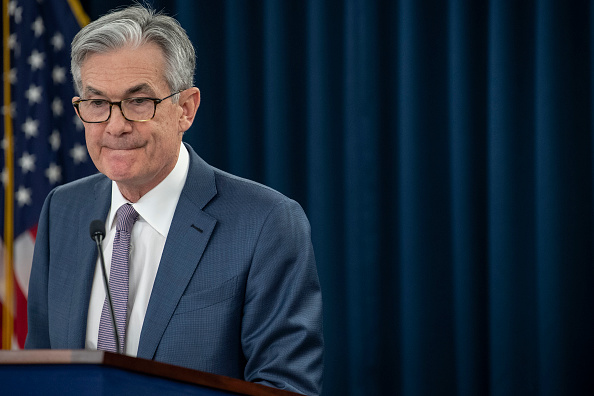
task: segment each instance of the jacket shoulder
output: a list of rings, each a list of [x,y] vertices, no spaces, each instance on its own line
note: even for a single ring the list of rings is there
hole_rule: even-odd
[[[214,168],[217,191],[224,194],[233,193],[240,193],[248,195],[252,198],[255,199],[267,201],[269,200],[274,203],[282,201],[290,200],[290,199],[278,191],[270,187],[254,181],[230,174],[221,170]]]
[[[55,193],[66,194],[93,194],[94,187],[99,183],[110,183],[110,180],[104,175],[100,173],[97,173],[59,186],[54,189]]]
[[[52,190],[48,196],[48,198],[53,202],[63,206],[67,206],[76,207],[88,201],[94,200],[100,195],[105,192],[110,191],[111,182],[107,177],[100,173],[82,178],[59,186]]]

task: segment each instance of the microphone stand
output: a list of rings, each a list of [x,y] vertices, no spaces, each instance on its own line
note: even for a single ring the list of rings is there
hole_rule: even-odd
[[[101,243],[104,235],[97,232],[91,237],[95,240],[100,258],[100,260],[102,267],[102,272],[109,306],[114,330],[115,340],[117,353],[123,353],[123,351],[120,351],[120,345],[119,334],[116,321],[115,314],[110,291],[105,262],[104,257],[101,246]]]

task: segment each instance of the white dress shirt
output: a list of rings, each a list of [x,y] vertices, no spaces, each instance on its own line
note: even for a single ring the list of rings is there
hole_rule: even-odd
[[[125,354],[132,356],[137,355],[141,330],[166,239],[179,198],[187,177],[189,165],[189,154],[182,142],[178,160],[173,170],[163,181],[132,205],[140,215],[132,230],[130,248],[128,309],[127,314],[127,327],[125,341]],[[100,262],[98,258],[94,276],[88,313],[86,340],[86,349],[97,350],[99,324],[106,295]],[[108,278],[116,228],[116,212],[120,206],[129,202],[121,194],[116,183],[112,181],[111,207],[106,220],[106,234],[102,244]]]

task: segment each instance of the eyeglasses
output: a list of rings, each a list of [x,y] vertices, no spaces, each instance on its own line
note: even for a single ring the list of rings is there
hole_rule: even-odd
[[[151,120],[155,115],[157,105],[163,101],[183,91],[179,91],[161,99],[144,97],[133,97],[116,102],[112,102],[104,99],[81,99],[73,102],[73,105],[82,121],[88,123],[102,123],[108,121],[111,116],[112,107],[115,105],[119,106],[121,112],[124,118],[129,121],[142,122]]]

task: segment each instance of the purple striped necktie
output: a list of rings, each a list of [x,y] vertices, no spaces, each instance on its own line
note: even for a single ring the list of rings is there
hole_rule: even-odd
[[[131,230],[139,215],[130,204],[124,204],[117,210],[117,219],[116,232],[113,244],[113,251],[109,278],[109,282],[115,314],[122,352],[126,350],[124,345],[127,313],[128,291],[128,282],[129,278],[128,274]],[[97,349],[106,351],[117,352],[109,304],[106,295],[100,319]]]

